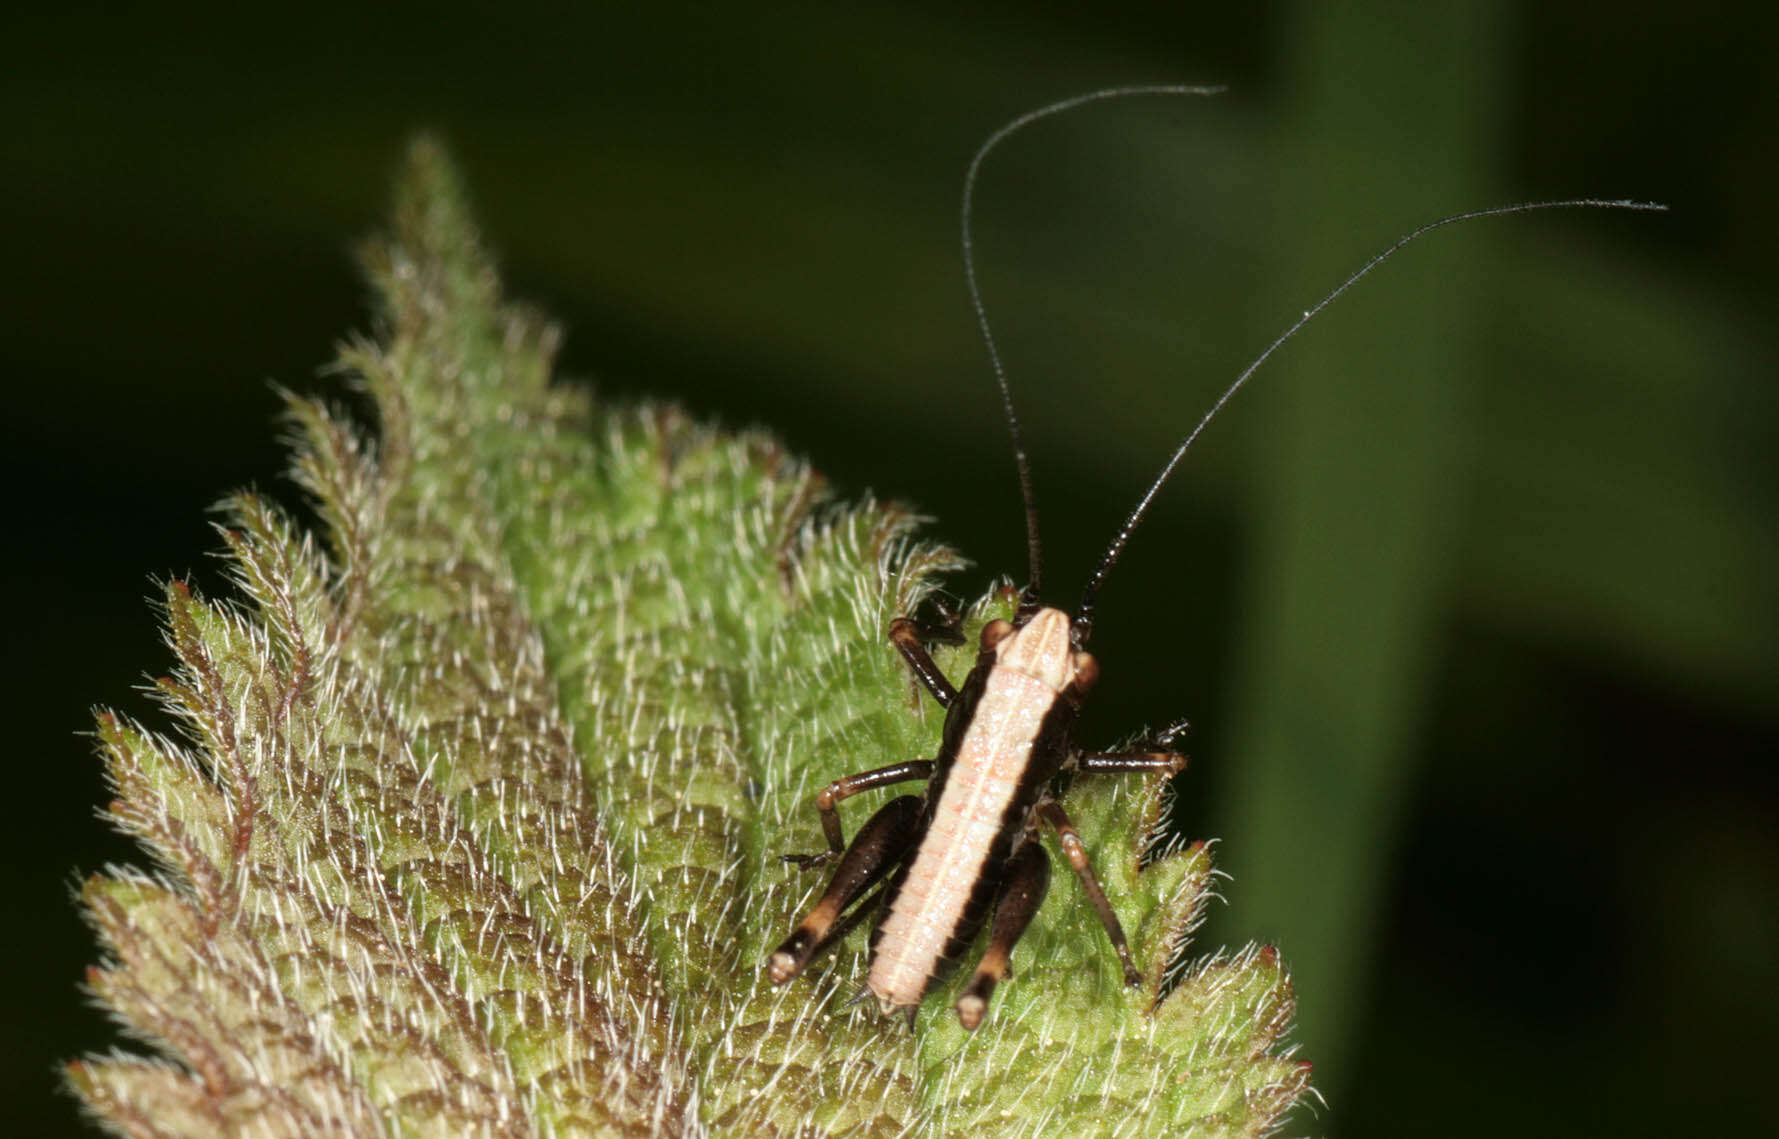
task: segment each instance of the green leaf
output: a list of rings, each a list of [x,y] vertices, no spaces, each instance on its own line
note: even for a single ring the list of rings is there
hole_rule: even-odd
[[[130,1135],[1265,1134],[1307,1092],[1308,1070],[1283,1043],[1294,1005],[1289,981],[1270,948],[1189,962],[1185,946],[1211,890],[1209,849],[1168,833],[1167,789],[1156,781],[1082,779],[1067,800],[1147,974],[1129,990],[1078,885],[1059,878],[980,1031],[965,1034],[948,1011],[958,981],[927,1003],[914,1036],[870,1007],[841,1007],[864,973],[863,936],[787,987],[770,986],[760,965],[824,883],[778,859],[821,842],[811,796],[833,776],[936,751],[940,721],[883,638],[889,620],[917,608],[958,556],[917,537],[915,517],[895,506],[835,501],[816,472],[763,434],[722,434],[666,406],[598,407],[584,390],[550,386],[555,330],[505,302],[440,149],[416,144],[398,198],[395,235],[365,253],[383,304],[380,340],[349,345],[341,357],[376,411],[375,438],[334,408],[291,396],[297,474],[324,525],[318,542],[261,497],[237,497],[224,528],[240,599],[210,602],[171,582],[164,600],[177,671],[159,687],[184,739],[163,739],[107,713],[99,721],[117,825],[140,839],[156,868],[90,879],[83,900],[109,955],[89,985],[152,1055],[93,1057],[69,1065],[70,1082],[103,1123]],[[999,589],[969,610],[967,632],[1009,608]],[[971,654],[952,649],[938,663],[959,678]],[[884,793],[846,808],[854,826]]]

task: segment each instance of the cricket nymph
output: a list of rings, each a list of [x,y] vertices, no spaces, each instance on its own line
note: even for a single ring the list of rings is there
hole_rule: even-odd
[[[1009,122],[980,145],[964,177],[962,242],[968,290],[1000,392],[1024,506],[1030,572],[1011,621],[996,620],[983,627],[977,661],[960,688],[954,688],[928,653],[928,643],[962,644],[955,616],[928,627],[906,616],[891,622],[888,636],[918,680],[947,711],[940,748],[933,759],[910,760],[836,779],[816,796],[827,852],[785,857],[806,867],[839,861],[830,884],[810,913],[767,960],[769,979],[782,985],[873,912],[868,976],[860,997],[874,996],[885,1013],[903,1011],[912,1027],[919,1005],[992,919],[984,951],[955,1008],[966,1030],[979,1026],[995,985],[1010,976],[1009,957],[1046,895],[1051,868],[1038,829],[1050,826],[1119,958],[1127,985],[1140,983],[1125,934],[1088,860],[1085,847],[1057,796],[1074,772],[1178,774],[1187,760],[1169,748],[1187,724],[1180,720],[1132,751],[1077,752],[1071,734],[1082,700],[1097,678],[1097,665],[1087,651],[1098,592],[1157,495],[1206,426],[1269,358],[1321,311],[1404,246],[1435,229],[1471,219],[1555,208],[1662,209],[1653,203],[1586,199],[1535,202],[1471,211],[1423,224],[1377,254],[1301,315],[1242,371],[1184,437],[1119,527],[1086,585],[1074,616],[1041,603],[1042,556],[1033,484],[1009,385],[976,282],[971,235],[971,203],[978,172],[985,156],[1009,135],[1038,120],[1094,101],[1136,95],[1210,94],[1216,89],[1161,86],[1099,90],[1036,109]],[[928,780],[925,794],[896,797],[876,812],[847,845],[836,805],[859,792],[908,780]]]
[[[931,780],[921,827],[923,842],[891,881],[884,903],[885,914],[871,936],[872,958],[866,985],[885,1011],[920,1004],[928,988],[975,938],[1004,876],[998,868],[1020,868],[1042,852],[1022,849],[1036,842],[1033,811],[1061,766],[1080,699],[1095,678],[1094,658],[1071,647],[1068,615],[1046,607],[1017,630],[1006,620],[990,623],[981,634],[981,661],[951,707],[947,728],[955,721],[961,734],[952,757]],[[1005,971],[1005,954],[993,963],[985,958],[973,990],[982,985],[981,999]]]
[[[963,1026],[977,1027],[994,987],[1009,975],[1011,951],[1045,897],[1050,864],[1037,833],[1041,822],[1050,824],[1102,921],[1130,985],[1139,981],[1124,933],[1088,862],[1083,843],[1050,788],[1064,770],[1178,772],[1186,758],[1164,750],[1082,754],[1072,751],[1071,733],[1082,699],[1098,677],[1094,657],[1077,647],[1079,625],[1060,609],[1022,605],[1013,621],[993,620],[981,632],[978,658],[962,687],[953,689],[927,653],[924,641],[955,637],[902,618],[891,624],[890,638],[947,714],[940,749],[934,760],[903,763],[835,780],[816,799],[831,849],[824,855],[792,857],[807,867],[838,858],[840,863],[824,896],[767,962],[771,981],[783,984],[867,913],[882,909],[870,937],[870,966],[863,995],[874,996],[885,1013],[904,1011],[910,1022],[930,989],[947,975],[993,913],[988,944],[956,1008]],[[866,789],[904,780],[928,779],[925,796],[902,796],[880,808],[846,847],[836,811],[838,802]],[[888,884],[848,913],[854,902],[887,876]]]

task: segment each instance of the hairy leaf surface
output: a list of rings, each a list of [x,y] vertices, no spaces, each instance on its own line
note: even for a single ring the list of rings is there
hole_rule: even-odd
[[[1290,983],[1270,949],[1189,961],[1185,947],[1212,884],[1208,849],[1167,833],[1166,787],[1141,780],[1081,779],[1068,801],[1147,975],[1130,991],[1077,884],[1059,875],[980,1031],[966,1035],[948,1011],[960,978],[928,1001],[914,1036],[867,1004],[842,1007],[864,977],[863,935],[783,989],[767,984],[760,964],[825,883],[778,858],[822,844],[811,797],[835,775],[934,753],[941,719],[883,638],[960,560],[921,538],[905,509],[832,499],[816,472],[764,435],[719,433],[664,405],[608,407],[551,380],[555,331],[504,301],[443,155],[418,143],[399,194],[394,235],[365,254],[383,304],[378,335],[341,353],[377,418],[373,429],[316,400],[290,397],[298,476],[324,525],[309,536],[264,498],[238,496],[223,531],[240,591],[231,601],[202,600],[177,581],[165,590],[168,637],[179,667],[159,688],[181,731],[170,740],[107,713],[99,721],[117,825],[139,838],[154,867],[92,878],[83,898],[108,953],[89,985],[147,1051],[71,1063],[70,1081],[100,1120],[125,1135],[1262,1135],[1307,1091],[1309,1070],[1282,1043],[1293,1013]],[[1010,608],[1003,589],[971,608],[966,632]],[[846,804],[850,829],[887,793]],[[937,656],[961,680],[970,652]]]

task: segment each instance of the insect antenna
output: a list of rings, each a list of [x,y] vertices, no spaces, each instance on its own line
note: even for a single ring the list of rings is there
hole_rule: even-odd
[[[994,338],[978,283],[973,254],[972,223],[973,196],[980,168],[987,155],[1006,138],[1032,123],[1088,103],[1113,98],[1153,95],[1208,95],[1220,93],[1224,88],[1176,85],[1148,85],[1100,89],[1039,107],[1015,118],[994,132],[981,144],[967,168],[961,204],[962,249],[968,292],[1001,396],[1012,444],[1024,509],[1028,551],[1028,577],[1020,596],[1014,624],[1022,624],[1040,607],[1042,555],[1037,509],[1030,468],[1005,369]]]
[[[1267,346],[1220,395],[1181,442],[1123,522],[1085,588],[1073,626],[1076,644],[1085,643],[1091,631],[1097,592],[1159,491],[1208,424],[1274,353],[1308,323],[1375,268],[1414,240],[1436,229],[1474,219],[1552,209],[1583,208],[1666,211],[1666,205],[1645,201],[1580,198],[1512,204],[1460,213],[1433,221],[1414,229],[1371,258],[1301,316]]]

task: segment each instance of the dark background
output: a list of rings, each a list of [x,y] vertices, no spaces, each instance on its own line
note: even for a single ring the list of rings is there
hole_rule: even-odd
[[[979,200],[981,275],[1029,428],[1057,600],[1066,600],[1168,446],[1257,349],[1348,270],[1419,221],[1484,204],[1581,194],[1662,199],[1670,215],[1555,213],[1477,223],[1418,244],[1295,341],[1207,435],[1111,580],[1094,645],[1106,673],[1085,729],[1089,738],[1191,715],[1190,821],[1234,875],[1203,944],[1274,940],[1299,976],[1302,1042],[1330,1106],[1293,1130],[1343,1135],[1772,1134],[1779,1116],[1763,1077],[1779,1040],[1779,535],[1779,370],[1775,370],[1775,10],[1769,4],[1394,5],[1344,17],[1306,5],[1153,5],[1091,15],[1075,3],[549,11],[527,7],[79,12],[24,5],[0,18],[7,468],[13,539],[5,577],[12,821],[3,828],[8,958],[0,1069],[15,1134],[78,1131],[53,1065],[115,1039],[76,987],[96,952],[69,899],[77,877],[137,856],[93,817],[105,795],[84,729],[96,703],[152,716],[137,686],[168,663],[146,595],[170,573],[220,588],[205,506],[246,483],[284,496],[271,381],[307,389],[340,337],[367,322],[349,243],[379,224],[404,139],[427,127],[456,151],[515,294],[549,308],[570,329],[564,368],[610,397],[675,399],[708,418],[772,427],[841,487],[914,501],[982,567],[955,584],[968,595],[1024,558],[1007,447],[961,281],[954,210],[973,146],[1018,111],[1101,85],[1161,81],[1229,84],[1220,99],[1108,103],[1026,133],[989,163]]]

